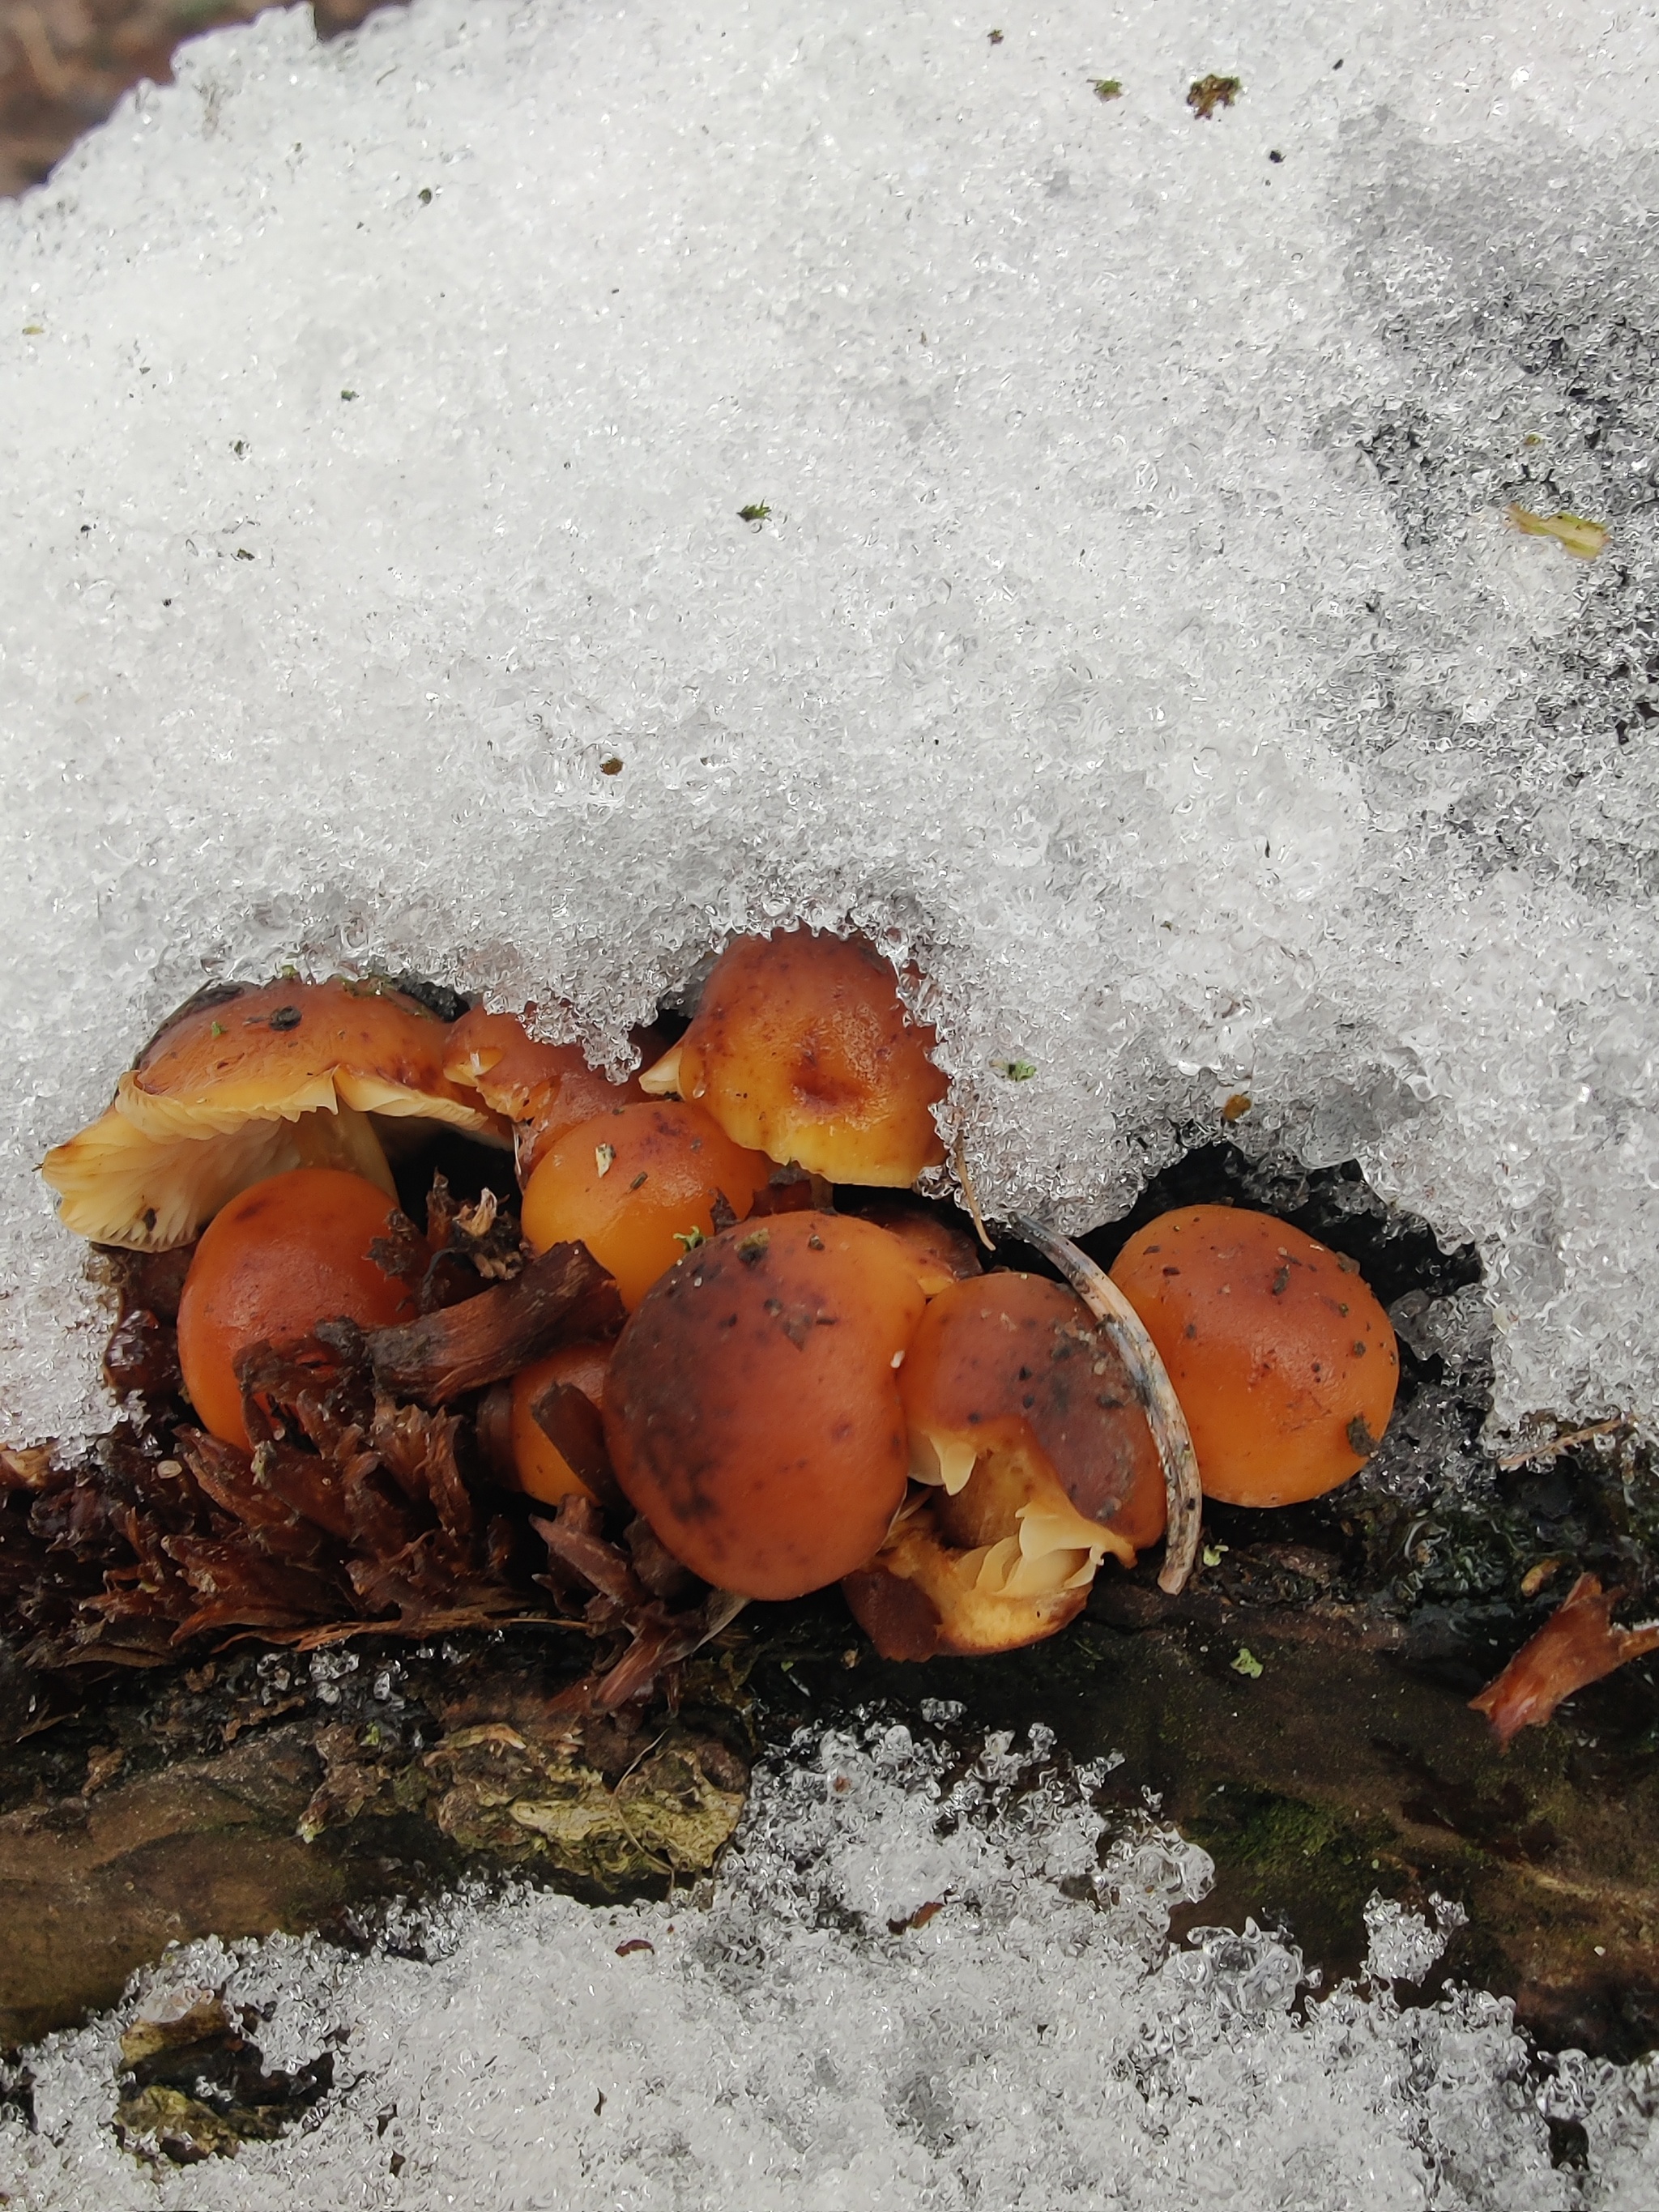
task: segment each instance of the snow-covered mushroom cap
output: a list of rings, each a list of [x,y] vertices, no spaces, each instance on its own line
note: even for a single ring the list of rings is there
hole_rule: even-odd
[[[163,1250],[187,1243],[228,1199],[265,1176],[300,1166],[343,1168],[395,1194],[382,1144],[370,1116],[443,1122],[489,1143],[507,1141],[500,1119],[442,1073],[447,1025],[416,999],[378,982],[335,979],[317,985],[283,980],[263,987],[222,987],[191,1000],[165,1024],[118,1084],[114,1101],[96,1121],[48,1153],[41,1167],[66,1225],[94,1241],[142,1250]]]

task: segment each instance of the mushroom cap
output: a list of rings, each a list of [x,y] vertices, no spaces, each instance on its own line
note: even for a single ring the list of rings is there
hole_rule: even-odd
[[[1352,1261],[1274,1216],[1241,1207],[1202,1205],[1165,1212],[1130,1237],[1109,1271],[1146,1327],[1185,1412],[1206,1495],[1228,1504],[1275,1506],[1316,1498],[1348,1480],[1374,1449],[1391,1414],[1398,1379],[1398,1349],[1392,1325]]]
[[[908,1452],[896,1376],[925,1305],[912,1261],[884,1231],[846,1217],[805,1211],[726,1231],[683,1259],[647,1295],[620,1337],[606,1389],[605,1431],[620,1486],[670,1553],[708,1582],[750,1597],[790,1598],[836,1581],[877,1551],[905,1493]]]
[[[924,1296],[932,1298],[956,1282],[978,1277],[982,1272],[979,1250],[972,1236],[944,1206],[897,1193],[853,1194],[846,1203],[848,1211],[896,1237],[913,1254]]]
[[[1036,1522],[1058,1547],[1111,1548],[1133,1565],[1135,1550],[1161,1535],[1166,1507],[1163,1471],[1144,1410],[1117,1348],[1080,1298],[1067,1287],[1034,1275],[1000,1271],[949,1286],[933,1299],[909,1349],[899,1383],[912,1441],[913,1474],[941,1487],[940,1528],[963,1547],[997,1542],[1014,1534],[1013,1513],[1021,1513],[1026,1557],[1040,1556]]]
[[[885,1656],[902,1659],[1004,1651],[1049,1637],[1076,1616],[1107,1551],[1132,1566],[1137,1547],[1154,1541],[1164,1528],[1165,1489],[1161,1464],[1145,1413],[1115,1344],[1075,1292],[1041,1277],[1000,1272],[953,1283],[933,1297],[912,1340],[898,1382],[908,1425],[912,1475],[925,1486],[878,1553],[843,1583],[850,1608]]]
[[[560,1385],[580,1391],[596,1409],[601,1410],[615,1340],[579,1341],[562,1346],[518,1371],[511,1382],[510,1447],[520,1489],[545,1504],[555,1504],[572,1492],[591,1497],[594,1494],[536,1420],[532,1409],[548,1388]]]
[[[516,1125],[520,1182],[526,1183],[551,1144],[569,1129],[617,1104],[643,1101],[645,1095],[635,1076],[617,1084],[590,1065],[579,1044],[553,1044],[531,1037],[518,1014],[487,1012],[481,1007],[471,1009],[450,1027],[444,1050],[443,1075],[455,1085],[476,1090],[486,1106]]]
[[[249,1448],[234,1362],[242,1352],[262,1341],[278,1343],[310,1335],[319,1322],[345,1317],[369,1328],[412,1320],[417,1307],[410,1281],[386,1272],[371,1255],[371,1246],[391,1235],[395,1206],[374,1183],[337,1170],[306,1168],[267,1178],[235,1195],[217,1212],[197,1246],[180,1296],[178,1322],[179,1362],[186,1393],[203,1425],[226,1442]]]
[[[937,1036],[905,1014],[891,966],[864,944],[803,930],[738,939],[726,949],[707,981],[696,1017],[678,1045],[641,1079],[648,1094],[672,1092],[700,1103],[737,1142],[839,1182],[904,1188],[945,1157],[931,1110],[946,1094],[946,1080],[928,1058]]]
[[[60,1217],[68,1227],[96,1241],[146,1251],[186,1244],[228,1198],[268,1176],[306,1165],[332,1166],[368,1177],[392,1194],[392,1178],[368,1115],[441,1121],[491,1143],[507,1141],[501,1120],[442,1075],[444,1024],[419,1002],[385,985],[337,980],[314,985],[287,981],[254,988],[227,988],[191,1002],[164,1026],[118,1084],[114,1103],[95,1122],[47,1154],[41,1173],[60,1198]]]
[[[526,1188],[521,1215],[522,1234],[538,1252],[565,1241],[580,1241],[613,1278],[625,1307],[633,1311],[657,1279],[685,1254],[688,1242],[714,1235],[715,1204],[722,1196],[738,1219],[744,1219],[770,1172],[769,1162],[735,1144],[698,1108],[672,1101],[646,1101],[613,1108],[568,1130],[548,1147]]]
[[[499,1120],[443,1074],[447,1027],[420,1002],[379,981],[335,978],[316,985],[282,980],[185,1012],[163,1027],[118,1087],[117,1104],[128,1119],[157,1138],[230,1132],[249,1120],[294,1120],[305,1112],[348,1106],[360,1111],[441,1121],[485,1139],[501,1140]]]

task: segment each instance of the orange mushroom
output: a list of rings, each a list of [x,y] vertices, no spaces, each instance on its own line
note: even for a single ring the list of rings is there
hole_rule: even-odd
[[[623,1304],[631,1312],[655,1280],[693,1245],[715,1232],[717,1209],[723,1200],[732,1218],[744,1219],[771,1171],[767,1159],[735,1144],[698,1108],[675,1102],[648,1101],[617,1107],[567,1130],[547,1147],[525,1191],[521,1218],[523,1237],[538,1252],[564,1241],[580,1241],[614,1279]]]
[[[309,1335],[321,1322],[347,1317],[370,1329],[414,1319],[417,1305],[409,1279],[387,1273],[372,1252],[375,1243],[391,1237],[395,1207],[374,1182],[337,1170],[310,1168],[278,1174],[246,1188],[222,1208],[202,1236],[185,1280],[178,1313],[179,1357],[185,1391],[203,1425],[223,1441],[250,1448],[235,1364],[240,1353],[261,1342],[281,1343]]]
[[[493,1144],[507,1141],[501,1121],[443,1075],[446,1026],[420,1002],[379,981],[336,979],[316,985],[286,980],[258,988],[228,987],[191,1001],[165,1025],[118,1084],[114,1102],[97,1121],[47,1154],[41,1172],[60,1198],[59,1216],[69,1227],[97,1242],[155,1252],[186,1244],[230,1197],[272,1174],[306,1165],[343,1170],[366,1178],[392,1197],[394,1188],[376,1122],[440,1121]]]
[[[507,1443],[514,1472],[520,1490],[544,1503],[556,1505],[568,1494],[596,1496],[592,1484],[578,1473],[536,1418],[536,1407],[549,1391],[578,1392],[598,1413],[602,1411],[614,1340],[580,1341],[562,1346],[520,1370],[511,1382]]]
[[[912,1475],[928,1487],[878,1555],[845,1582],[850,1608],[886,1656],[904,1659],[1010,1650],[1055,1633],[1082,1609],[1097,1567],[1109,1551],[1127,1565],[1164,1532],[1166,1493],[1162,1464],[1138,1393],[1110,1337],[1073,1291],[1040,1277],[1002,1272],[951,1285],[933,1299],[910,1346],[899,1382],[908,1422]]]
[[[1399,1372],[1397,1344],[1389,1318],[1350,1261],[1274,1216],[1237,1206],[1200,1206],[1164,1213],[1130,1238],[1109,1271],[1151,1335],[1188,1420],[1204,1494],[1229,1504],[1277,1507],[1320,1496],[1351,1478],[1376,1449],[1392,1412]]]
[[[847,1209],[896,1237],[911,1253],[918,1268],[918,1278],[925,1297],[931,1299],[956,1282],[979,1276],[982,1270],[978,1249],[971,1234],[941,1206],[897,1194],[854,1194]]]
[[[525,1185],[552,1143],[571,1128],[615,1105],[642,1100],[645,1096],[635,1076],[617,1084],[591,1066],[579,1045],[551,1043],[531,1037],[517,1014],[471,1009],[450,1028],[445,1049],[442,1072],[450,1082],[476,1090],[484,1104],[514,1125],[518,1179]]]
[[[640,1079],[647,1095],[677,1095],[702,1105],[735,1141],[839,1182],[903,1188],[945,1157],[931,1113],[948,1087],[928,1056],[936,1041],[933,1029],[912,1023],[900,1001],[892,967],[865,944],[798,929],[733,941],[711,972],[692,1024],[678,1044]]]
[[[905,1494],[909,1453],[898,1375],[924,1308],[913,1261],[884,1230],[842,1216],[805,1211],[727,1230],[684,1258],[645,1297],[620,1337],[605,1389],[605,1431],[619,1486],[666,1548],[694,1572],[726,1590],[767,1600],[791,1598],[837,1581],[878,1550]]]

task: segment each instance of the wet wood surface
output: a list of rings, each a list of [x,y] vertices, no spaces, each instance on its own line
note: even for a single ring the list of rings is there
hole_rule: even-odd
[[[1176,1926],[1256,1920],[1285,1928],[1330,1983],[1361,1966],[1365,1901],[1377,1892],[1419,1908],[1437,1892],[1470,1914],[1427,1992],[1450,1976],[1507,1994],[1539,2040],[1627,2057],[1659,2042],[1659,1765],[1650,1747],[1659,1705],[1644,1683],[1601,1684],[1576,1700],[1569,1723],[1528,1731],[1505,1753],[1462,1692],[1413,1659],[1396,1626],[1350,1608],[1239,1607],[1197,1591],[1170,1601],[1147,1581],[1109,1583],[1083,1624],[1047,1645],[998,1660],[890,1666],[874,1658],[831,1599],[762,1611],[698,1663],[672,1760],[647,1779],[650,1806],[573,1854],[559,1837],[591,1837],[630,1753],[625,1741],[584,1749],[561,1710],[558,1662],[521,1632],[419,1662],[368,1646],[342,1689],[296,1671],[287,1692],[246,1658],[196,1692],[174,1680],[125,1684],[15,1749],[12,1807],[0,1820],[0,2041],[15,2045],[117,2001],[128,1972],[185,1937],[316,1929],[346,1943],[373,1940],[374,1903],[497,1869],[598,1895],[636,1894],[714,1863],[742,1802],[742,1745],[781,1744],[799,1722],[879,1712],[925,1729],[921,1700],[958,1700],[963,1742],[1043,1722],[1078,1759],[1121,1753],[1103,1794],[1104,1813],[1138,1811],[1146,1793],[1217,1861],[1215,1890]],[[370,1685],[396,1668],[402,1723],[382,1725]],[[649,1830],[643,1856],[620,1844],[665,1807],[672,1828]]]

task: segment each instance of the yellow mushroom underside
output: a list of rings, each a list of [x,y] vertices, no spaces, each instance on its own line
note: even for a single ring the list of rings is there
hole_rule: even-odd
[[[350,1109],[301,1114],[292,1119],[245,1119],[225,1134],[209,1131],[168,1139],[139,1129],[113,1105],[99,1120],[46,1157],[42,1174],[59,1195],[59,1216],[67,1227],[94,1242],[143,1251],[163,1251],[187,1243],[225,1203],[256,1182],[297,1167],[334,1167],[363,1176],[393,1198],[396,1192],[382,1148],[367,1116]]]
[[[1108,1551],[1128,1568],[1135,1564],[1136,1552],[1119,1533],[1083,1515],[1070,1501],[1058,1480],[1031,1455],[1001,1453],[978,1455],[969,1439],[912,1432],[912,1480],[957,1498],[981,1467],[983,1480],[1025,1490],[1025,1501],[1013,1509],[1014,1531],[990,1543],[951,1553],[949,1571],[962,1583],[987,1595],[1023,1600],[1087,1587]]]
[[[120,1078],[114,1102],[96,1121],[47,1154],[41,1172],[59,1198],[59,1216],[66,1226],[92,1241],[141,1251],[162,1251],[187,1243],[228,1200],[264,1177],[301,1167],[332,1167],[362,1176],[395,1199],[395,1185],[370,1115],[445,1122],[489,1141],[500,1142],[498,1123],[487,1111],[368,1075],[338,1068],[331,1072],[302,1071],[281,1093],[246,1078],[191,1098],[164,1096],[144,1091],[131,1072]]]

